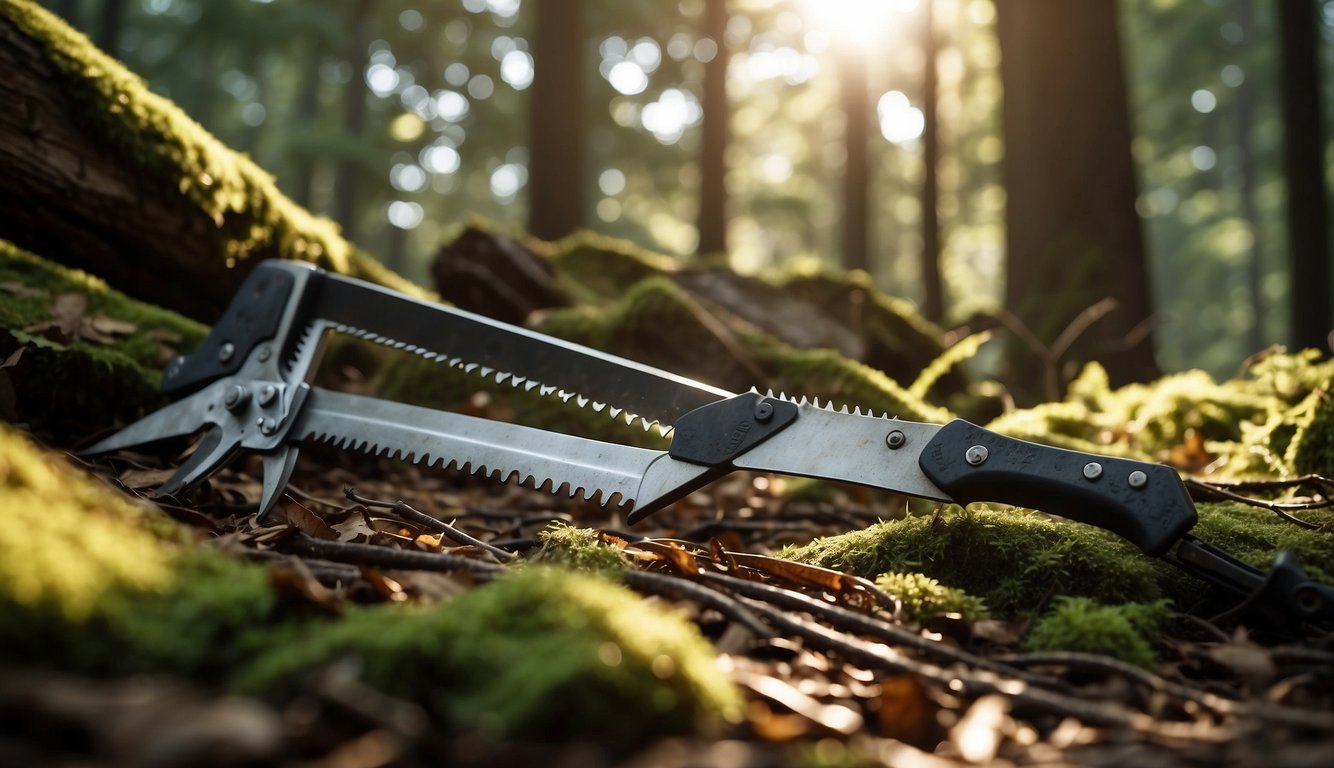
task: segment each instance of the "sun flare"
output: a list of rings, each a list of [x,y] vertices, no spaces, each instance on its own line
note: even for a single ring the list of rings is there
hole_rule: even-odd
[[[920,0],[805,0],[806,13],[813,22],[829,31],[838,40],[860,46],[865,46],[885,38],[895,16],[913,11]]]

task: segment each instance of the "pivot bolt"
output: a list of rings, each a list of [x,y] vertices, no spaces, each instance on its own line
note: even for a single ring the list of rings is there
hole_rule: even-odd
[[[978,466],[985,462],[989,455],[988,449],[982,445],[974,445],[967,449],[965,455],[965,459],[968,464],[972,466]]]
[[[1103,469],[1102,465],[1096,462],[1088,462],[1083,468],[1083,476],[1087,479],[1091,481],[1099,479],[1103,473]]]
[[[224,342],[219,349],[218,354],[218,358],[220,361],[225,363],[231,360],[235,353],[235,346],[230,342]]]
[[[265,384],[260,390],[258,398],[258,402],[261,407],[267,407],[273,402],[277,394],[277,388],[271,384]]]
[[[267,362],[270,358],[272,354],[271,348],[266,345],[259,347],[258,354],[258,358],[259,362]]]
[[[1148,476],[1143,471],[1135,470],[1128,476],[1127,481],[1130,487],[1136,489],[1140,489],[1146,486],[1148,482]]]
[[[773,405],[767,401],[760,401],[755,407],[754,412],[754,416],[757,421],[766,422],[772,418],[774,411]]]
[[[265,435],[273,435],[277,430],[278,425],[276,420],[270,417],[262,417],[256,420],[256,423],[259,427],[261,432]]]
[[[249,399],[250,391],[241,385],[237,384],[227,389],[224,398],[224,406],[229,410],[237,410]]]
[[[896,450],[902,447],[906,442],[906,437],[902,431],[897,429],[888,433],[886,440],[887,445],[891,450]]]

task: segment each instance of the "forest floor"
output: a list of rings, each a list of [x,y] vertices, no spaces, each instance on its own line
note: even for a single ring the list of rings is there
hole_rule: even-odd
[[[619,738],[615,718],[555,738],[490,740],[444,727],[420,704],[371,689],[352,667],[332,665],[279,706],[171,676],[98,679],[31,670],[0,679],[0,748],[2,765],[307,765],[336,766],[512,764],[674,766],[883,765],[1254,765],[1323,768],[1334,763],[1334,650],[1328,639],[1265,647],[1200,619],[1177,615],[1157,644],[1161,660],[1152,672],[1097,654],[1023,652],[1024,622],[937,615],[913,621],[891,611],[868,583],[786,561],[752,557],[902,515],[904,499],[839,488],[827,501],[797,501],[779,492],[782,480],[746,473],[728,477],[626,532],[614,512],[544,493],[326,451],[306,454],[278,511],[262,524],[253,513],[260,480],[245,467],[218,474],[186,503],[161,505],[206,547],[269,565],[272,585],[292,604],[336,615],[363,605],[394,602],[431,604],[471,590],[540,552],[539,533],[557,522],[604,532],[597,544],[627,553],[637,578],[623,580],[663,610],[683,611],[716,648],[718,673],[737,684],[745,703],[731,721],[675,737]],[[122,455],[89,468],[132,494],[145,495],[171,471],[143,457]],[[453,532],[412,519],[415,509],[487,544],[458,544]]]

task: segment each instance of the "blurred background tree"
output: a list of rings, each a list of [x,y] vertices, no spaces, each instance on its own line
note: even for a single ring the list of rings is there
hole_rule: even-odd
[[[1053,24],[1051,4],[1033,1],[949,0],[342,0],[54,0],[48,3],[231,146],[249,152],[295,200],[338,221],[349,236],[405,274],[425,281],[430,257],[470,215],[555,238],[580,225],[682,258],[723,251],[739,271],[758,271],[800,259],[865,268],[882,289],[915,302],[943,327],[1021,324],[1037,344],[1051,346],[1077,313],[1112,295],[1122,309],[1097,322],[1068,360],[1115,356],[1117,341],[1140,356],[1115,369],[1130,377],[1197,366],[1230,375],[1243,359],[1272,343],[1324,344],[1331,325],[1327,222],[1328,145],[1334,0],[1091,0],[1063,10],[1105,52],[1096,61]],[[1081,222],[1095,235],[1083,246],[1065,240],[1054,224]],[[1052,226],[1022,229],[1016,217],[1045,216]],[[1305,31],[1308,57],[1298,62],[1292,42]]]

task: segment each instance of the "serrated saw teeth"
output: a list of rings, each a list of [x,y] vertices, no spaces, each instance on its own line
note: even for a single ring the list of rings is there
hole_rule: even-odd
[[[388,348],[413,354],[431,362],[500,384],[508,383],[513,388],[523,388],[527,393],[537,389],[539,396],[560,398],[567,405],[571,400],[580,408],[590,405],[595,413],[606,413],[614,418],[624,415],[626,425],[631,426],[638,422],[646,432],[656,425],[660,434],[665,434],[672,428],[600,401],[594,401],[584,395],[549,385],[509,372],[472,362],[401,341],[346,324],[315,320],[306,326],[289,359],[283,365],[287,374],[300,370],[309,372],[318,351],[317,340],[327,331],[343,334]]]

